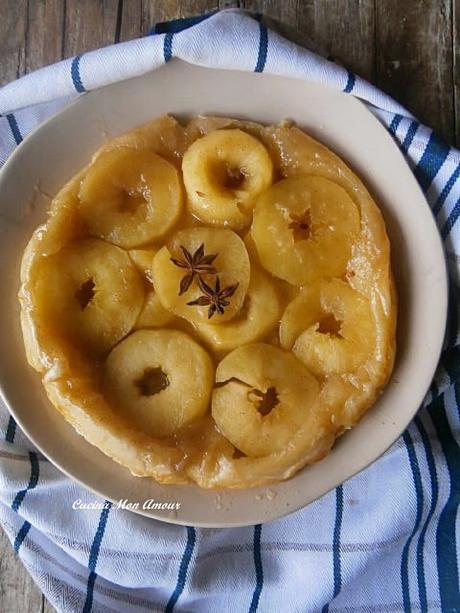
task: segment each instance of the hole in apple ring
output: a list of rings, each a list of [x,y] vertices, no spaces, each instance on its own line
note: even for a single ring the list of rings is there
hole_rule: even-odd
[[[278,405],[279,401],[277,392],[275,387],[269,387],[265,393],[257,389],[252,389],[247,393],[247,397],[250,402],[256,405],[257,411],[263,416],[267,415]]]
[[[79,304],[81,311],[84,311],[93,299],[95,295],[95,284],[92,278],[91,278],[86,281],[79,286],[74,295],[75,298]]]
[[[161,392],[169,386],[169,379],[159,366],[155,368],[147,368],[140,379],[136,380],[134,383],[142,396],[152,396]]]

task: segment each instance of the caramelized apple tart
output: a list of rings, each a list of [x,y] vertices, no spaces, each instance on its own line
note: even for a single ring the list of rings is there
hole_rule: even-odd
[[[194,482],[204,488],[244,488],[287,479],[304,466],[327,456],[337,436],[354,426],[375,401],[391,374],[395,352],[396,301],[390,262],[390,246],[381,212],[361,181],[337,155],[293,125],[266,126],[226,118],[196,117],[184,126],[170,116],[164,116],[104,144],[85,167],[63,187],[50,204],[47,221],[35,231],[23,255],[19,296],[24,340],[28,362],[41,376],[48,398],[67,421],[90,443],[138,476],[151,477],[162,483]]]

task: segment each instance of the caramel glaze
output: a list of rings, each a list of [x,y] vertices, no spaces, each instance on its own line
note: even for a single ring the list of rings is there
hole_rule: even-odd
[[[390,266],[388,238],[380,211],[361,181],[339,157],[296,127],[285,124],[268,127],[227,118],[197,117],[182,126],[171,116],[164,116],[104,144],[93,157],[93,161],[110,149],[121,147],[148,148],[163,157],[180,169],[183,155],[189,145],[200,136],[216,129],[238,127],[255,136],[266,146],[274,163],[275,180],[300,174],[313,174],[333,180],[345,189],[359,209],[361,220],[361,233],[354,247],[345,277],[351,286],[369,299],[377,331],[374,355],[353,374],[331,376],[320,382],[320,407],[304,428],[300,428],[287,448],[262,458],[246,457],[219,433],[210,414],[187,426],[168,439],[154,439],[132,425],[118,409],[110,405],[103,384],[104,356],[90,353],[76,342],[56,335],[50,322],[42,321],[34,299],[34,276],[42,258],[55,253],[68,242],[87,235],[87,228],[77,212],[79,186],[85,174],[85,168],[67,183],[52,202],[47,222],[36,230],[25,252],[22,264],[20,298],[22,309],[21,318],[28,361],[41,374],[49,399],[78,432],[112,458],[139,476],[150,476],[164,483],[196,482],[202,487],[249,487],[288,478],[303,466],[327,455],[337,436],[354,425],[374,402],[390,375],[394,359],[396,310],[394,288]],[[186,320],[175,317],[168,327],[184,331],[204,345],[217,365],[223,354],[217,352],[198,335],[193,325]],[[283,308],[297,295],[299,289],[273,277]],[[160,243],[164,245],[177,230],[202,224],[185,209],[181,219]],[[276,326],[262,341],[280,346]],[[249,244],[250,258],[257,258],[257,251]],[[250,241],[246,227],[239,236]],[[139,247],[158,249],[159,243]]]

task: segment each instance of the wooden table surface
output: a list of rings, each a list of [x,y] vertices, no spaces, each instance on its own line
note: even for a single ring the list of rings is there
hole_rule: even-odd
[[[457,40],[460,35],[460,0],[252,0],[236,2],[197,0],[0,0],[0,84],[6,83],[42,66],[98,47],[145,35],[156,22],[236,6],[264,14],[281,32],[297,42],[328,54],[399,100],[421,121],[431,126],[450,143],[459,145],[460,139],[460,53]],[[12,551],[5,536],[0,529],[0,612],[5,613],[52,611]]]

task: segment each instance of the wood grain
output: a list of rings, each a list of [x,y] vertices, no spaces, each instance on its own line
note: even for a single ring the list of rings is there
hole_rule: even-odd
[[[123,0],[122,6],[121,29],[120,40],[128,40],[135,37],[145,35],[158,23],[173,19],[201,14],[213,11],[220,7],[218,1],[198,0],[187,0],[180,2],[172,0],[164,0],[160,2],[140,0]]]
[[[421,121],[435,128],[437,132],[447,140],[454,141],[454,108],[453,104],[452,59],[453,53],[451,0],[424,0],[405,2],[398,0],[387,0],[376,3],[376,84],[401,102]]]
[[[266,25],[296,43],[321,52],[324,50],[317,46],[311,34],[309,27],[303,27],[306,22],[300,21],[303,11],[303,6],[308,5],[308,1],[298,2],[291,0],[284,2],[252,0],[245,0],[242,2],[222,2],[221,4],[227,7],[239,5],[246,10],[263,15]]]
[[[0,609],[1,613],[43,613],[43,599],[40,591],[14,552],[8,539],[5,533],[0,530]]]
[[[293,41],[335,58],[358,74],[372,81],[404,104],[422,121],[433,127],[450,142],[460,142],[460,0],[160,0],[0,0],[0,84],[4,84],[36,68],[85,51],[147,34],[156,23],[170,19],[199,14],[217,9],[237,7],[261,13],[268,24]],[[34,612],[48,613],[54,610],[44,599],[12,549],[5,535],[0,530],[0,609],[2,613]]]
[[[375,13],[374,0],[351,0],[345,4],[340,0],[328,0],[321,2],[317,0],[310,0],[299,3],[298,24],[309,24],[311,36],[317,44],[324,48],[327,54],[340,63],[345,64],[352,71],[369,80],[375,80]]]
[[[63,35],[63,29],[65,13],[65,3],[60,0],[43,0],[39,2],[34,1],[28,2],[27,21],[28,26],[25,41],[25,73],[30,72],[45,65],[59,61],[62,57]],[[52,32],[51,36],[43,35],[48,32]]]
[[[115,40],[117,30],[118,0],[65,0],[65,12],[62,53],[63,57],[69,57],[85,51],[112,44]]]
[[[452,34],[453,38],[452,42],[453,46],[453,95],[454,117],[454,128],[453,128],[456,146],[460,147],[460,0],[452,0],[453,15],[452,16]]]
[[[23,75],[25,70],[25,51],[27,24],[27,0],[19,0],[14,3],[2,0],[0,15],[0,49],[1,53],[0,70],[0,84],[6,83]]]

